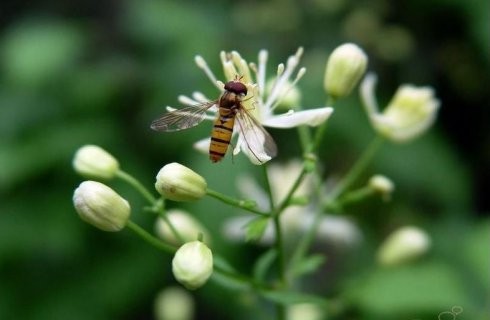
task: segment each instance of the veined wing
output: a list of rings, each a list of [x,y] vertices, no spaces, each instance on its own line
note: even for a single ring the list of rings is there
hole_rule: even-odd
[[[197,125],[204,120],[207,110],[217,103],[215,101],[211,101],[205,103],[192,106],[186,107],[167,113],[161,117],[153,121],[151,125],[151,129],[158,131],[163,131],[167,132],[176,131],[187,129],[193,127]]]
[[[246,145],[247,149],[245,152],[251,155],[261,164],[266,162],[277,155],[277,148],[276,144],[271,136],[264,128],[242,105],[238,110],[237,115],[237,120],[242,138]]]

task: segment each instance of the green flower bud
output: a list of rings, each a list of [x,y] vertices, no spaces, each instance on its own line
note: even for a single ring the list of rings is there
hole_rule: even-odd
[[[113,156],[103,149],[95,145],[85,145],[77,150],[73,160],[73,166],[76,172],[86,177],[100,179],[110,179],[114,177],[119,168],[119,163]]]
[[[199,175],[190,169],[178,163],[171,163],[164,166],[158,173],[156,179],[155,187],[158,192],[166,198],[175,201],[191,201],[198,200],[206,194],[207,184],[203,177]]]
[[[369,187],[373,190],[378,193],[382,196],[383,200],[388,201],[390,198],[394,190],[394,185],[392,181],[388,178],[382,175],[375,175],[370,178],[370,179],[368,183]]]
[[[192,241],[181,246],[177,251],[172,261],[172,269],[175,279],[187,288],[193,290],[198,288],[204,285],[213,272],[213,258],[211,250],[203,243],[199,241]]]
[[[423,255],[430,247],[431,242],[429,237],[426,232],[416,227],[410,226],[399,228],[394,232],[383,242],[378,251],[377,258],[379,263],[386,266],[399,265],[415,259]]]
[[[352,90],[357,84],[366,71],[368,58],[362,49],[358,46],[352,43],[348,43],[340,46],[335,49],[330,56],[327,62],[324,81],[324,87],[326,91],[332,98],[336,99],[344,97],[350,94]]]
[[[74,206],[81,219],[90,224],[104,231],[114,232],[123,229],[130,215],[130,206],[128,202],[120,196],[113,190],[107,186],[101,183],[93,181],[83,181],[75,191],[73,197]]]
[[[155,309],[155,318],[158,320],[190,320],[194,319],[194,312],[195,306],[193,298],[188,292],[180,287],[170,287],[161,291],[157,296],[155,300],[154,311]]]
[[[169,210],[166,214],[167,218],[185,242],[188,242],[197,239],[199,233],[203,234],[204,242],[210,245],[211,238],[209,233],[205,227],[191,215],[182,210],[175,209],[173,210]],[[180,244],[174,233],[164,219],[158,218],[155,225],[155,229],[156,233],[159,237],[167,242],[174,244]]]

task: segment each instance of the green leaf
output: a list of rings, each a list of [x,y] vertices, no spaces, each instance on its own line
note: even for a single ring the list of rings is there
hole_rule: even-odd
[[[297,292],[289,291],[268,291],[266,292],[261,292],[261,295],[265,298],[272,301],[286,306],[295,304],[304,303],[310,303],[318,305],[325,308],[327,307],[327,301],[320,297],[315,295]]]
[[[461,253],[473,273],[484,287],[487,292],[490,292],[490,258],[489,260],[490,247],[489,236],[490,226],[489,220],[482,222],[474,228],[473,232],[468,234],[464,244],[464,249]]]
[[[423,313],[437,314],[447,309],[447,307],[457,305],[468,306],[470,302],[464,288],[464,283],[458,273],[447,265],[438,263],[425,263],[427,264],[412,265],[391,269],[380,269],[371,273],[366,282],[354,284],[350,289],[352,294],[357,295],[359,306],[366,312],[383,317],[391,318],[399,314],[410,314],[415,315]]]
[[[237,278],[232,275],[237,273],[236,269],[224,258],[218,255],[213,255],[213,259],[214,271],[212,275],[211,279],[223,286],[229,288],[233,290],[240,289],[248,288],[250,284],[241,279]]]
[[[319,254],[315,254],[317,255],[312,255],[306,258],[299,262],[294,266],[293,273],[295,276],[299,276],[312,273],[316,271],[326,260],[326,256]]]
[[[259,217],[257,218],[252,220],[246,227],[247,228],[246,233],[246,240],[247,242],[252,241],[258,241],[263,235],[266,229],[269,219],[268,217]]]
[[[268,270],[276,258],[277,256],[277,250],[273,248],[271,248],[261,255],[257,260],[254,266],[253,271],[254,278],[259,282],[264,280]]]
[[[218,255],[213,255],[213,265],[217,268],[218,268],[227,272],[236,272],[236,269],[224,258]]]

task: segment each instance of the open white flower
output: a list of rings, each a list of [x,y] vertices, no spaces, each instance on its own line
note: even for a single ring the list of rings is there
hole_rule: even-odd
[[[320,220],[316,237],[317,241],[345,247],[353,247],[361,240],[362,236],[357,226],[346,217],[324,214]],[[296,159],[287,163],[281,164],[274,163],[269,166],[268,176],[275,205],[283,201],[302,168],[302,163]],[[284,233],[288,235],[288,239],[295,239],[295,235],[302,234],[308,231],[315,218],[314,217],[317,208],[310,206],[295,205],[287,207],[281,215],[281,227]],[[244,175],[237,180],[239,192],[246,198],[255,200],[258,208],[265,211],[270,209],[268,194],[255,180],[248,176]],[[247,216],[231,217],[224,222],[223,233],[230,241],[244,242],[246,238],[246,226],[254,217]],[[295,197],[301,198],[310,196],[314,189],[312,180],[307,176],[295,193]],[[271,221],[259,242],[263,245],[271,245],[275,240],[275,232]]]
[[[374,88],[377,80],[375,74],[368,74],[363,81],[361,85],[361,95],[365,109],[373,126],[378,133],[395,142],[404,142],[412,139],[422,134],[432,125],[435,120],[440,104],[439,100],[434,97],[434,90],[430,87],[416,87],[412,85],[401,85],[386,108],[380,113],[375,97]]]
[[[278,65],[276,76],[272,80],[272,86],[267,85],[266,68],[269,53],[265,50],[261,50],[258,55],[258,64],[248,63],[235,51],[228,53],[222,51],[220,55],[226,81],[234,80],[238,75],[247,87],[248,94],[243,99],[243,105],[263,126],[275,128],[292,128],[302,125],[317,126],[326,121],[333,111],[331,107],[324,107],[296,112],[292,109],[303,109],[299,107],[291,109],[285,113],[279,114],[274,114],[276,108],[296,85],[305,72],[306,68],[300,68],[291,81],[299,62],[304,49],[299,48],[296,53],[288,58],[286,64],[282,63]],[[221,93],[224,89],[224,83],[218,80],[204,59],[200,56],[196,56],[195,61]],[[185,96],[179,96],[179,102],[185,105],[190,106],[210,101],[202,92],[194,92],[192,98]],[[239,130],[235,130],[239,135],[233,154],[238,154],[241,150],[248,156],[253,163],[258,164],[256,157],[250,153]],[[203,152],[208,152],[209,146],[209,138],[194,143],[195,148]],[[210,111],[216,112],[218,108],[212,107]],[[213,115],[209,115],[208,119],[214,119]],[[166,109],[173,110],[171,107]]]

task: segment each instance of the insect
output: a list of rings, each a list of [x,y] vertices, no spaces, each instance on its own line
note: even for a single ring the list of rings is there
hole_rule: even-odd
[[[237,127],[246,146],[251,155],[260,163],[266,162],[263,160],[275,157],[277,153],[277,148],[273,139],[270,135],[242,104],[243,99],[247,94],[247,87],[238,78],[228,82],[224,86],[224,91],[217,100],[182,108],[168,113],[157,119],[152,122],[151,126],[152,130],[167,132],[177,131],[187,129],[195,126],[202,122],[206,115],[206,111],[214,105],[218,107],[217,115],[212,130],[209,151],[210,160],[215,163],[220,161],[225,156],[231,141],[234,128]]]

